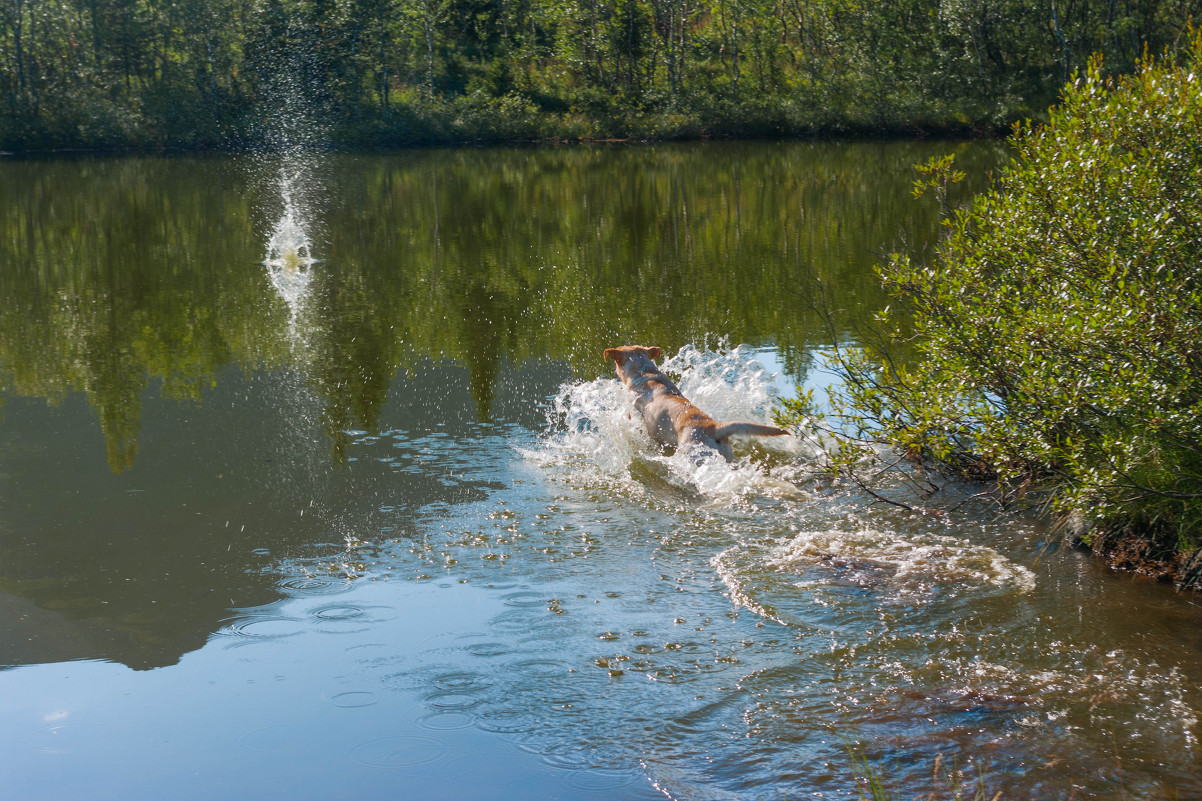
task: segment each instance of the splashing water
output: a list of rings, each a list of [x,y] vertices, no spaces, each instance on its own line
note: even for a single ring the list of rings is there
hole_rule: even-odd
[[[766,618],[788,626],[812,616],[811,605],[844,607],[848,593],[869,592],[904,603],[925,603],[942,592],[952,593],[1025,595],[1036,588],[1035,573],[990,547],[967,539],[918,530],[900,531],[877,527],[851,516],[828,529],[808,528],[809,522],[792,533],[779,533],[761,542],[737,542],[710,560],[736,604]],[[779,602],[801,591],[806,599],[790,610]]]
[[[715,455],[700,458],[694,453],[665,453],[648,436],[634,408],[634,397],[614,377],[563,386],[553,400],[549,417],[554,431],[530,457],[574,485],[618,492],[638,504],[650,498],[668,504],[687,516],[700,506],[710,510],[705,526],[725,528],[729,544],[711,561],[736,603],[766,618],[784,622],[783,613],[757,598],[759,586],[810,588],[819,594],[842,593],[845,587],[876,587],[894,598],[925,599],[943,586],[1025,595],[1034,588],[1034,574],[992,548],[942,533],[921,521],[907,521],[901,528],[887,520],[860,520],[852,493],[834,491],[824,471],[828,456],[817,443],[792,437],[762,438],[742,443],[732,464]],[[676,381],[684,394],[717,419],[767,420],[780,395],[775,378],[757,361],[755,352],[746,347],[703,349],[690,345],[664,361],[661,368]],[[761,508],[770,505],[777,510],[761,524],[742,517],[727,519],[736,507]]]
[[[634,409],[634,396],[615,378],[601,378],[594,381],[564,385],[552,402],[548,420],[555,432],[532,458],[551,470],[562,469],[578,479],[609,487],[617,480],[629,493],[684,497],[723,504],[750,494],[785,497],[799,494],[796,484],[814,473],[819,455],[814,447],[793,437],[758,438],[753,442],[736,442],[736,460],[729,464],[717,454],[686,452],[665,453],[650,439]],[[770,411],[780,397],[775,377],[759,363],[753,350],[742,346],[710,350],[687,345],[661,365],[687,397],[718,420],[746,420],[770,423]]]
[[[284,204],[283,213],[275,225],[269,239],[264,264],[267,268],[272,285],[288,306],[292,323],[294,327],[302,311],[312,277],[310,268],[317,260],[312,257],[310,240],[305,227],[303,214],[294,200],[299,175],[281,169],[280,189]]]
[[[905,534],[864,526],[852,531],[836,529],[802,531],[790,540],[774,549],[767,561],[767,566],[789,570],[831,560],[835,554],[848,565],[859,561],[891,571],[896,582],[917,582],[934,579],[983,584],[1008,585],[1020,592],[1030,592],[1035,586],[1034,574],[1030,570],[1007,559],[994,549],[953,537],[926,533]]]
[[[328,132],[320,120],[310,87],[304,79],[308,54],[296,48],[287,48],[275,54],[275,73],[268,77],[268,104],[263,110],[263,125],[260,134],[265,149],[257,161],[268,184],[262,212],[264,220],[276,219],[268,239],[264,262],[272,285],[290,311],[290,334],[296,340],[313,276],[312,266],[319,261],[312,254],[313,225],[316,219],[315,209],[322,185],[320,152],[328,138]],[[289,27],[289,39],[299,35]]]

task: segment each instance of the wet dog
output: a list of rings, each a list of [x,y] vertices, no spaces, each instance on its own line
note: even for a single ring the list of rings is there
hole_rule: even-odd
[[[636,394],[635,408],[641,415],[650,437],[660,444],[678,448],[696,446],[716,451],[728,461],[733,460],[733,450],[729,440],[733,436],[780,436],[790,433],[778,427],[750,422],[733,422],[719,423],[688,400],[653,361],[663,355],[660,348],[629,345],[604,350],[603,358],[614,362],[616,373],[626,387]]]

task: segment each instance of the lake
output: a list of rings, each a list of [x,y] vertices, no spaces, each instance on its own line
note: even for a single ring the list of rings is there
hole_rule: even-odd
[[[1202,610],[1196,600],[1061,547],[1059,535],[1035,518],[1000,515],[969,488],[946,487],[941,515],[906,511],[828,479],[815,444],[788,438],[742,446],[732,464],[661,454],[629,418],[632,402],[600,355],[616,344],[658,345],[683,391],[717,418],[767,420],[780,398],[831,382],[822,361],[833,340],[851,343],[886,303],[872,268],[892,248],[928,249],[941,228],[934,202],[910,198],[914,164],[949,151],[968,175],[952,202],[981,190],[1006,153],[993,143],[716,143],[463,149],[353,155],[313,152],[185,157],[60,158],[0,161],[0,741],[0,788],[8,799],[719,799],[857,799],[874,773],[901,798],[982,786],[1007,798],[1202,798]]]

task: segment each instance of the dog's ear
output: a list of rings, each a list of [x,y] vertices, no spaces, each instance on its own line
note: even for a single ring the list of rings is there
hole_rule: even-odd
[[[614,361],[616,365],[618,362],[618,356],[619,352],[614,348],[604,349],[603,356],[604,361]]]
[[[651,359],[658,359],[662,356],[662,351],[660,347],[656,346],[647,349],[648,355]]]

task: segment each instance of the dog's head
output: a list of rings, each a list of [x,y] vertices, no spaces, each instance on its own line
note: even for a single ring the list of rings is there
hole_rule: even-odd
[[[617,374],[628,385],[631,377],[646,372],[659,372],[653,360],[659,358],[662,354],[661,348],[629,345],[604,350],[603,358],[608,361],[613,360]]]
[[[603,357],[606,361],[611,360],[619,367],[629,359],[642,357],[651,360],[659,359],[663,351],[658,347],[646,347],[634,345],[628,345],[604,350]]]

